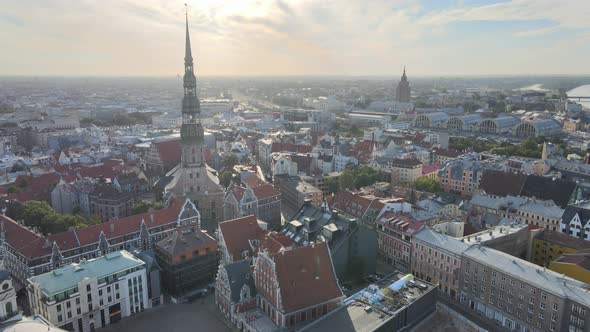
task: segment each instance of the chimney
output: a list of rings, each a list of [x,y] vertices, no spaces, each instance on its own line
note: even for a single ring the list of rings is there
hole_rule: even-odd
[[[154,217],[153,214],[150,214],[150,221],[153,225],[154,221]]]
[[[114,233],[114,229],[115,227],[114,222],[113,222],[109,224],[111,234],[112,233]]]

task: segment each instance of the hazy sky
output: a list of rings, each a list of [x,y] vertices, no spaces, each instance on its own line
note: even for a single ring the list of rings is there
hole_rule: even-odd
[[[197,75],[399,75],[406,64],[409,76],[436,75],[523,74],[590,74],[590,0],[445,1],[441,0],[412,1],[392,0],[189,0],[189,20]],[[0,75],[175,75],[183,72],[184,24],[184,1],[153,0],[0,0]]]

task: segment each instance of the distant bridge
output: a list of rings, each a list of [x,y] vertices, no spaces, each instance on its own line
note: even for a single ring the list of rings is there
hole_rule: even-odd
[[[569,96],[566,98],[571,99],[578,99],[578,101],[582,99],[590,99],[590,96]]]

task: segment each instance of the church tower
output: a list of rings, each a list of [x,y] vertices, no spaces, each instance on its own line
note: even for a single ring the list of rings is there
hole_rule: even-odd
[[[396,100],[400,102],[410,102],[410,96],[411,92],[409,82],[407,79],[406,73],[405,66],[404,67],[403,74],[399,83],[396,89]]]
[[[184,95],[182,101],[181,151],[181,162],[168,175],[173,177],[165,188],[165,195],[172,195],[177,198],[187,198],[194,203],[201,215],[201,228],[211,231],[215,230],[219,222],[223,221],[223,199],[224,193],[217,176],[212,169],[208,168],[203,154],[204,146],[204,131],[200,117],[200,105],[197,95],[197,86],[194,71],[187,15],[186,20],[186,32],[184,66],[185,70],[183,81]]]

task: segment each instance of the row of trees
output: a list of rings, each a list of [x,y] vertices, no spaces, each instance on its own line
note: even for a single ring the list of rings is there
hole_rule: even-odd
[[[542,136],[529,138],[516,145],[511,143],[505,142],[500,144],[487,141],[462,137],[451,137],[449,140],[449,146],[450,148],[462,151],[469,149],[471,149],[476,152],[490,151],[497,154],[511,156],[517,156],[535,158],[540,158],[542,153],[542,146],[544,142],[551,142],[559,145],[561,149],[565,151],[566,145],[559,137],[547,138]]]
[[[80,121],[81,124],[92,124],[100,127],[123,126],[128,126],[140,124],[141,125],[147,125],[152,123],[152,116],[160,114],[159,112],[134,112],[126,114],[115,114],[111,120],[100,120],[92,118],[82,118]]]
[[[369,166],[357,166],[352,168],[344,170],[339,178],[329,178],[326,180],[326,184],[330,193],[334,193],[340,189],[358,189],[362,187],[371,185],[379,181],[383,177],[380,171],[376,170]]]
[[[141,200],[134,205],[132,209],[132,213],[133,215],[138,214],[145,213],[151,210],[158,210],[163,208],[164,206],[163,202],[159,201],[151,200],[152,201]]]
[[[26,226],[38,229],[42,234],[46,235],[50,233],[54,234],[68,230],[71,227],[84,227],[102,222],[95,216],[91,217],[89,221],[79,214],[63,215],[52,209],[47,202],[30,200],[24,203],[14,202],[8,203],[6,215],[15,220],[23,220]]]

